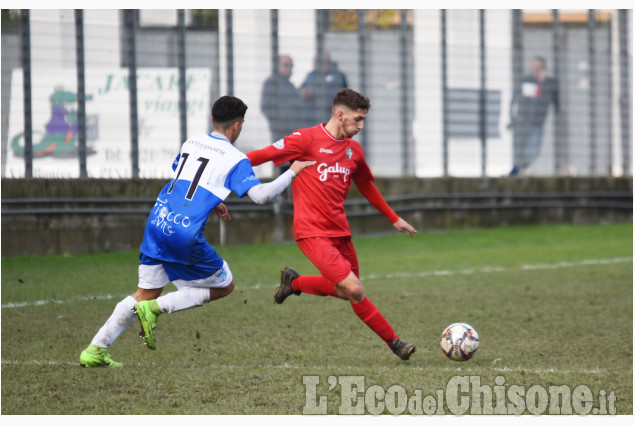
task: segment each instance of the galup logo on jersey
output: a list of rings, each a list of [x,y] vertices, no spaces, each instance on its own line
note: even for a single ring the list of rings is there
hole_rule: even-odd
[[[329,174],[343,174],[343,180],[345,183],[348,179],[348,177],[351,173],[350,169],[346,168],[340,166],[338,162],[336,162],[335,165],[328,166],[328,164],[322,162],[317,168],[317,170],[320,175],[319,180],[322,181],[326,181]]]

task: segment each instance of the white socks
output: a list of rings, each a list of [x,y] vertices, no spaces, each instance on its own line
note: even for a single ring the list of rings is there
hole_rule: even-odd
[[[102,347],[108,347],[132,324],[135,319],[135,315],[133,309],[137,302],[132,296],[128,296],[118,303],[115,307],[114,311],[105,323],[99,330],[92,340],[92,344]],[[157,298],[158,305],[163,313],[172,313],[203,305],[210,300],[210,288],[184,288]]]
[[[210,300],[210,288],[204,288],[192,287],[178,290],[157,298],[158,305],[163,313],[172,313],[190,308],[197,307],[202,305]]]
[[[92,344],[102,347],[109,347],[130,325],[134,321],[135,316],[132,310],[137,302],[132,296],[128,296],[117,304],[112,314],[94,337],[92,341]]]

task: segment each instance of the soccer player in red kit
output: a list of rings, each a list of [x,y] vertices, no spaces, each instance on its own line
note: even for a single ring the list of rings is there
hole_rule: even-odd
[[[390,208],[373,182],[374,178],[365,160],[361,146],[352,137],[362,130],[370,103],[368,98],[348,88],[339,90],[332,102],[332,115],[328,123],[304,129],[300,129],[271,145],[247,154],[253,167],[272,160],[276,166],[289,161],[304,160],[318,161],[315,166],[304,171],[292,182],[295,238],[299,247],[322,275],[302,275],[288,266],[281,273],[281,282],[274,295],[275,302],[280,304],[291,294],[299,295],[305,293],[321,296],[331,296],[348,300],[359,318],[385,341],[394,353],[403,360],[407,360],[415,350],[415,346],[400,339],[386,319],[367,297],[359,278],[359,266],[343,204],[353,181],[362,195],[391,222],[396,230],[414,235],[417,231]]]

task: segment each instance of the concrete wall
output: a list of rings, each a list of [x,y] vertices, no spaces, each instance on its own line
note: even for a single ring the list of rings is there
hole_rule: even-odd
[[[632,222],[632,178],[532,178],[510,179],[413,179],[378,179],[377,185],[398,213],[421,231],[451,229],[463,227],[484,227],[555,223],[588,224],[620,222]],[[137,249],[140,244],[147,215],[166,180],[46,180],[2,179],[2,214],[1,257],[20,255],[99,252]],[[270,242],[279,239],[275,230],[282,231],[284,239],[292,239],[292,219],[291,215],[276,216],[271,205],[265,210],[244,211],[246,206],[255,205],[232,197],[227,201],[233,221],[225,225],[224,240],[226,244],[244,244]],[[393,231],[384,216],[366,214],[374,211],[361,197],[353,186],[349,197],[348,212],[353,236]],[[218,219],[211,217],[204,233],[212,245],[220,245],[221,233]],[[16,203],[15,199],[33,199],[31,203]],[[418,199],[405,199],[403,195],[420,195]],[[22,214],[11,214],[21,209]],[[113,203],[117,198],[124,202]]]

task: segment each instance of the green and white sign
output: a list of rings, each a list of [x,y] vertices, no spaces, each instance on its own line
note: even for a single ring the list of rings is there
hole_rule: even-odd
[[[76,73],[72,70],[58,70],[36,71],[32,72],[33,176],[37,178],[62,178],[79,177],[79,162],[78,158]],[[106,71],[86,69],[86,102],[87,168],[88,176],[94,178],[127,178],[132,176],[128,69]],[[170,178],[171,164],[180,147],[179,96],[178,72],[177,68],[142,68],[137,73],[139,149],[139,175],[143,178]],[[3,177],[14,178],[24,177],[24,125],[23,76],[21,68],[12,73],[12,85],[7,153]],[[187,69],[186,89],[187,135],[208,133],[211,112],[210,99],[211,70],[203,68]]]

